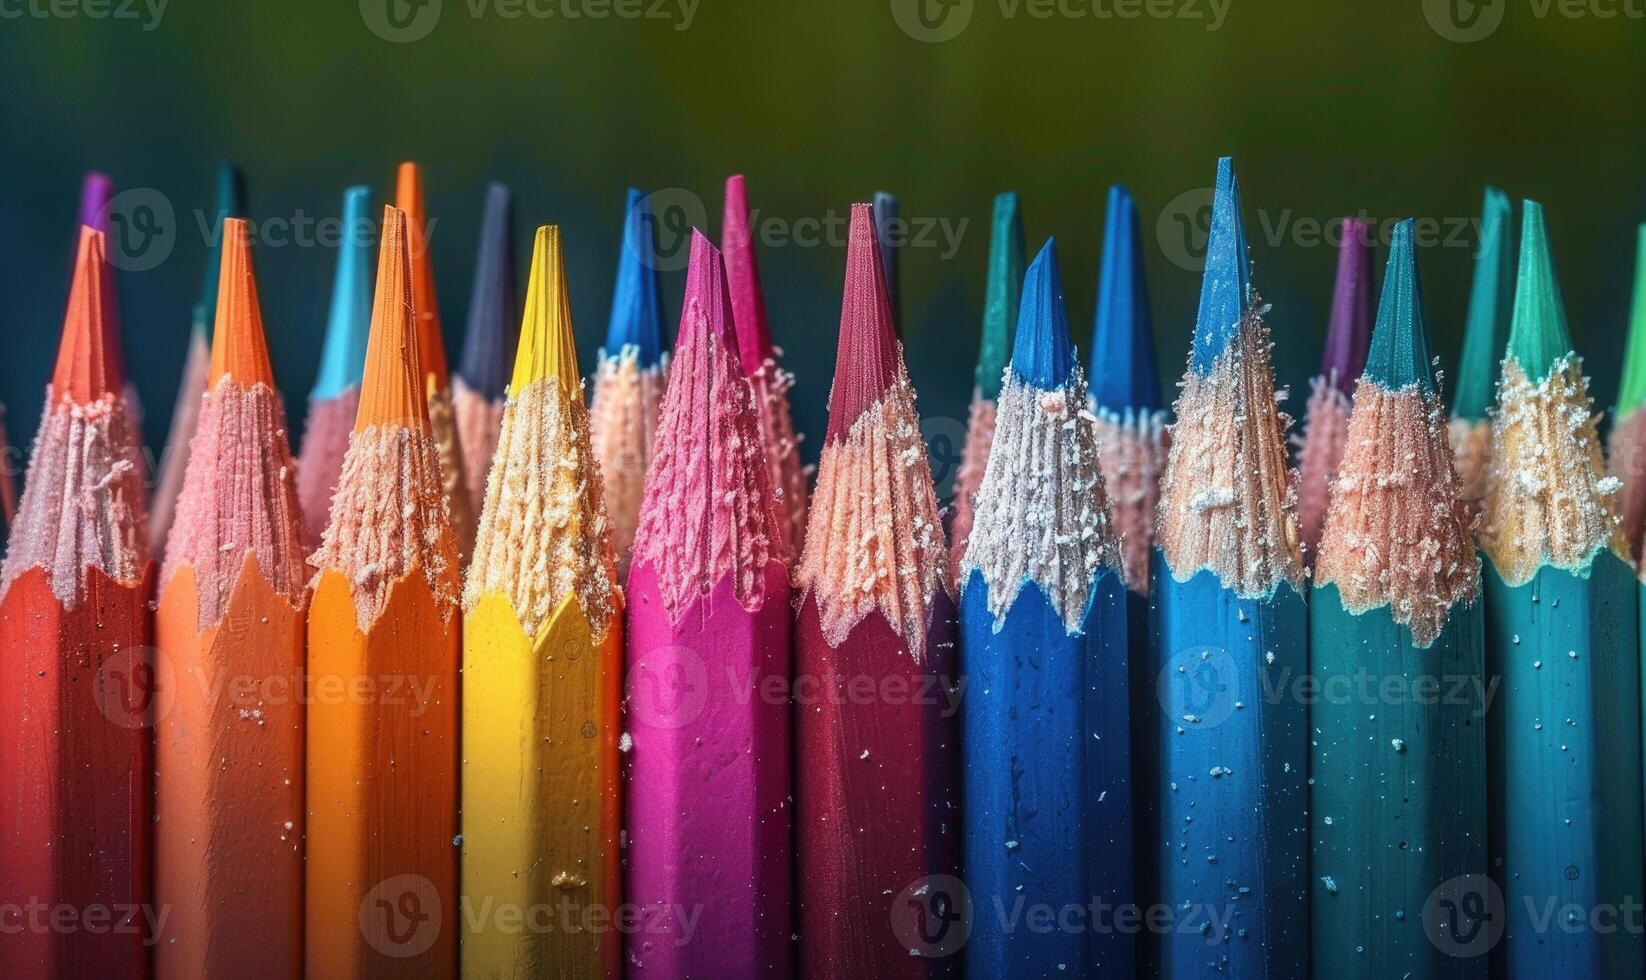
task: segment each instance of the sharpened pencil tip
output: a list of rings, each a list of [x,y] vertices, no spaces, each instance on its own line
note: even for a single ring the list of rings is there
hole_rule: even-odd
[[[844,437],[858,418],[881,399],[896,380],[901,369],[901,348],[894,329],[889,296],[875,231],[874,207],[860,202],[851,206],[841,320],[835,371],[829,402],[828,440]]]
[[[1546,376],[1552,364],[1573,350],[1558,281],[1548,242],[1542,206],[1537,201],[1523,201],[1522,235],[1512,323],[1510,329],[1509,350],[1530,378],[1537,382]]]
[[[1246,234],[1243,224],[1238,183],[1230,156],[1219,159],[1207,240],[1202,286],[1194,340],[1193,369],[1202,374],[1207,374],[1236,333],[1250,302],[1250,269]]]
[[[625,206],[623,241],[608,327],[605,350],[607,356],[617,356],[624,347],[633,346],[637,352],[637,363],[644,369],[654,368],[660,363],[663,351],[663,315],[658,277],[658,263],[655,251],[654,222],[649,196],[640,190],[630,188]]]
[[[412,270],[413,296],[419,351],[423,370],[434,390],[443,390],[449,386],[449,369],[438,306],[432,262],[424,183],[420,165],[407,160],[398,167],[395,205],[405,216],[407,243]]]
[[[219,164],[216,175],[215,208],[210,219],[210,232],[201,289],[200,308],[203,323],[209,329],[214,318],[217,305],[223,237],[222,232],[223,223],[230,215],[247,215],[244,175],[234,164],[226,161]]]
[[[1147,292],[1140,223],[1134,201],[1125,186],[1115,184],[1108,193],[1102,261],[1091,353],[1091,393],[1096,405],[1119,413],[1129,409],[1151,412],[1161,408],[1161,394],[1153,336],[1152,317]]]
[[[113,195],[113,187],[111,179],[104,173],[92,171],[86,174],[83,179],[79,210],[79,225],[89,227],[106,234],[109,230],[109,203]]]
[[[225,376],[230,376],[241,385],[247,387],[260,382],[274,388],[274,380],[268,354],[251,251],[250,233],[246,219],[230,217],[223,224],[223,252],[220,265],[219,300],[214,321],[211,370],[208,384],[213,387]]]
[[[1025,276],[1017,333],[1011,364],[1014,374],[1031,387],[1047,391],[1061,388],[1066,384],[1074,362],[1074,355],[1070,340],[1055,239],[1048,239]]]
[[[987,401],[997,401],[1012,346],[1013,328],[1020,312],[1025,268],[1025,249],[1018,195],[1014,192],[1006,192],[995,196],[986,284],[981,342],[974,378],[980,396]]]
[[[1343,218],[1332,306],[1320,375],[1346,394],[1351,394],[1354,384],[1364,371],[1372,330],[1371,223],[1365,220],[1354,218]]]
[[[1391,241],[1375,328],[1366,360],[1365,377],[1391,392],[1414,384],[1426,393],[1435,391],[1423,315],[1421,281],[1417,267],[1412,218],[1396,224]]]
[[[1511,201],[1506,193],[1490,185],[1484,190],[1479,231],[1479,245],[1475,256],[1463,344],[1459,362],[1452,414],[1461,419],[1484,420],[1495,399],[1499,365],[1506,352],[1514,299],[1515,259]]]
[[[82,225],[74,271],[52,384],[54,398],[88,406],[105,395],[119,391],[124,384],[117,350],[111,347],[119,342],[109,324],[113,314],[113,289],[112,270],[108,263],[106,235]]]
[[[418,349],[418,332],[414,321],[412,271],[406,214],[396,207],[385,205],[370,334],[355,428],[356,433],[380,424],[429,431],[425,385]]]
[[[728,178],[725,186],[721,246],[733,308],[734,324],[737,334],[742,364],[746,374],[753,375],[760,371],[766,360],[773,358],[775,353],[764,301],[744,175],[738,174]]]
[[[489,185],[485,202],[459,374],[466,384],[489,401],[498,401],[503,398],[508,369],[515,350],[518,321],[515,309],[513,214],[510,192],[505,185],[495,182]]]
[[[902,311],[900,293],[900,278],[898,242],[901,236],[899,226],[899,202],[895,195],[885,191],[875,191],[872,200],[874,212],[875,234],[893,320],[893,329],[901,337],[902,327]]]
[[[549,378],[557,378],[567,392],[579,391],[580,378],[568,290],[566,285],[559,226],[545,225],[536,231],[511,389],[516,393],[531,383]]]
[[[373,288],[371,248],[374,243],[373,227],[370,221],[370,189],[365,186],[354,186],[345,190],[343,200],[343,230],[338,250],[326,333],[321,355],[320,366],[311,396],[314,400],[329,400],[360,384],[363,375],[372,314]]]
[[[693,229],[690,250],[687,278],[682,304],[681,320],[676,343],[678,349],[685,347],[688,333],[704,332],[715,345],[735,349],[736,341],[722,253],[698,229]],[[694,343],[701,343],[704,337],[692,337]]]
[[[1646,402],[1646,223],[1639,227],[1636,257],[1636,267],[1628,336],[1618,403],[1619,413],[1630,411]]]

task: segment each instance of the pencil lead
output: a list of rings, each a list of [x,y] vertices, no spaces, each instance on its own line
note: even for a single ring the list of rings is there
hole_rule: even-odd
[[[1646,223],[1639,227],[1637,250],[1637,260],[1630,320],[1620,392],[1617,402],[1617,410],[1620,415],[1646,404]]]
[[[980,348],[975,373],[975,383],[981,397],[989,401],[998,400],[1012,345],[1013,327],[1019,315],[1024,284],[1025,249],[1018,195],[1013,191],[995,196]]]
[[[245,388],[260,383],[275,387],[267,347],[251,251],[250,232],[245,219],[230,217],[223,224],[223,247],[218,295],[219,299],[214,322],[211,370],[207,387],[214,387],[225,376],[231,376]]]
[[[1245,315],[1251,299],[1250,272],[1246,233],[1243,224],[1238,184],[1231,157],[1221,157],[1218,164],[1191,364],[1196,373],[1209,375],[1216,360],[1229,345]]]
[[[1528,200],[1523,203],[1523,220],[1513,317],[1509,337],[1509,352],[1534,383],[1546,376],[1554,362],[1573,350],[1559,285],[1548,243],[1542,207],[1538,202]]]
[[[503,398],[509,362],[514,353],[519,323],[514,307],[515,295],[512,203],[508,188],[499,182],[488,186],[459,374],[470,389],[495,402]]]
[[[606,355],[615,357],[627,347],[635,347],[637,364],[643,369],[656,368],[663,354],[663,315],[654,246],[654,220],[647,195],[631,187],[626,201],[623,241],[605,345]]]
[[[690,247],[688,273],[682,303],[682,317],[676,343],[677,352],[683,345],[689,331],[694,347],[706,344],[736,350],[736,336],[726,274],[721,253],[699,230],[693,229]],[[686,316],[687,309],[695,310],[694,315]]]
[[[412,270],[413,300],[419,352],[424,375],[433,381],[435,389],[442,390],[448,386],[449,372],[436,294],[430,247],[430,240],[421,168],[416,162],[403,162],[398,169],[395,206],[404,214],[407,233],[407,243]]]
[[[1096,405],[1120,414],[1128,408],[1152,412],[1162,407],[1153,335],[1152,319],[1146,286],[1140,225],[1134,201],[1125,186],[1116,184],[1109,189],[1101,270],[1091,356],[1091,391]]]
[[[578,390],[580,378],[568,290],[566,286],[559,227],[552,224],[538,227],[535,237],[517,355],[510,390],[517,393],[528,384],[551,377],[558,379],[566,391]]]
[[[360,385],[363,376],[372,314],[373,284],[370,249],[373,243],[369,221],[370,189],[365,186],[352,186],[345,191],[343,205],[343,232],[338,251],[327,325],[318,374],[310,398],[317,400],[333,399]]]
[[[873,197],[875,234],[893,320],[893,328],[901,338],[902,318],[898,238],[899,206],[898,200],[892,193],[877,190]]]
[[[418,333],[414,320],[412,272],[407,217],[399,208],[385,205],[370,331],[355,428],[356,434],[374,426],[401,426],[429,432],[424,374],[419,356]]]
[[[113,194],[112,180],[105,174],[93,171],[86,174],[83,179],[79,210],[79,225],[89,227],[106,234],[109,230],[109,204]]]
[[[1452,411],[1456,418],[1484,421],[1493,402],[1500,362],[1506,351],[1513,308],[1515,284],[1515,250],[1512,232],[1512,205],[1506,193],[1490,185],[1484,190],[1479,245],[1475,256],[1470,296]]]
[[[1386,390],[1394,392],[1414,384],[1424,394],[1435,393],[1433,370],[1428,348],[1422,301],[1422,292],[1413,239],[1414,221],[1406,219],[1395,226],[1390,246],[1375,327],[1365,365],[1364,376]]]
[[[1043,391],[1058,389],[1066,384],[1075,360],[1070,339],[1055,239],[1048,239],[1030,267],[1024,279],[1019,322],[1011,362],[1012,372],[1026,384]]]
[[[896,381],[901,369],[901,347],[896,335],[880,250],[875,238],[874,206],[860,203],[851,207],[843,298],[836,369],[829,402],[828,442],[844,437],[859,417],[876,403]]]
[[[1372,276],[1370,242],[1371,224],[1363,219],[1345,218],[1342,225],[1332,307],[1321,365],[1321,377],[1344,393],[1352,394],[1354,384],[1365,370],[1368,346],[1372,336]],[[1410,232],[1408,228],[1407,249],[1410,253]],[[1394,270],[1395,266],[1391,255],[1389,269]]]
[[[52,385],[54,397],[84,406],[92,404],[105,395],[119,393],[124,383],[116,336],[110,328],[110,320],[113,315],[113,291],[112,270],[108,262],[106,236],[101,232],[82,226],[75,267]]]
[[[721,245],[733,308],[733,317],[744,371],[751,376],[758,372],[766,361],[775,355],[754,246],[752,221],[748,204],[744,175],[737,174],[726,180]]]
[[[244,175],[232,163],[224,162],[219,165],[216,177],[215,208],[210,220],[207,249],[198,310],[195,320],[209,333],[217,306],[221,257],[223,244],[223,223],[229,216],[246,214]]]

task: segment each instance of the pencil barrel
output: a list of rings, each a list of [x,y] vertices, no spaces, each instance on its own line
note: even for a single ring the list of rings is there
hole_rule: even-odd
[[[1310,599],[1311,705],[1311,945],[1314,975],[1353,978],[1408,977],[1417,980],[1485,978],[1489,940],[1466,915],[1487,879],[1485,771],[1487,688],[1484,675],[1483,623],[1480,602],[1455,607],[1438,637],[1427,648],[1414,647],[1410,627],[1396,624],[1387,605],[1357,614],[1345,609],[1335,584],[1314,589]]]
[[[1512,978],[1640,976],[1643,970],[1641,935],[1642,876],[1641,701],[1636,583],[1627,564],[1603,550],[1583,575],[1544,565],[1524,585],[1508,586],[1489,558],[1485,561],[1487,676],[1501,675],[1501,688],[1488,716],[1492,831],[1491,863],[1506,911],[1506,928],[1501,945],[1501,975]]]
[[[798,973],[805,979],[950,976],[963,934],[956,926],[958,833],[956,808],[955,621],[954,604],[942,593],[934,600],[923,660],[916,662],[907,645],[877,612],[871,612],[836,646],[827,643],[813,595],[804,599],[796,624],[796,831],[800,945]]]
[[[1164,978],[1292,978],[1304,975],[1306,962],[1308,837],[1306,705],[1293,688],[1306,672],[1307,612],[1303,597],[1285,582],[1269,598],[1245,598],[1223,587],[1211,571],[1200,569],[1186,582],[1177,582],[1157,548],[1151,589],[1156,640],[1152,663],[1157,698],[1152,710],[1158,761],[1154,863],[1162,921],[1151,923],[1152,957]]]
[[[114,976],[140,979],[149,976],[150,925],[157,913],[150,900],[152,809],[152,710],[155,691],[149,598],[153,574],[151,565],[137,584],[123,585],[94,568],[86,569],[84,589],[71,609],[60,605],[43,570],[32,568],[15,579],[0,602],[0,731],[0,894],[5,910],[0,927],[0,975],[12,980],[55,980],[66,977]]]

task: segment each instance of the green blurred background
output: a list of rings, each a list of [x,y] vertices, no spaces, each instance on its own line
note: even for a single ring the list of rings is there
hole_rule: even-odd
[[[717,239],[723,177],[746,172],[753,205],[780,230],[803,218],[834,219],[881,187],[899,194],[905,219],[965,223],[957,248],[909,245],[902,258],[908,360],[938,456],[963,426],[976,347],[991,197],[1004,188],[1021,191],[1031,249],[1057,235],[1071,319],[1083,348],[1090,334],[1106,186],[1120,180],[1132,188],[1142,214],[1163,379],[1179,375],[1196,304],[1199,276],[1180,265],[1182,231],[1167,206],[1211,182],[1218,154],[1237,158],[1258,288],[1273,307],[1278,368],[1297,412],[1319,357],[1336,256],[1311,228],[1344,213],[1433,218],[1439,233],[1420,257],[1434,350],[1449,366],[1459,347],[1474,233],[1483,183],[1545,202],[1574,334],[1605,406],[1616,392],[1637,225],[1646,215],[1646,29],[1640,0],[1598,0],[1574,18],[1540,0],[1409,0],[1307,3],[1228,0],[1219,24],[1209,0],[1068,0],[1045,19],[1031,0],[926,1],[958,37],[926,44],[898,26],[913,0],[696,0],[688,18],[679,0],[644,0],[637,19],[605,0],[541,0],[549,16],[506,17],[509,0],[442,0],[414,9],[394,0],[289,4],[172,0],[161,15],[112,0],[129,18],[93,19],[95,0],[58,0],[77,16],[38,16],[12,5],[0,23],[0,187],[1,392],[14,445],[31,439],[59,331],[81,172],[105,169],[121,189],[153,187],[175,208],[170,254],[154,269],[121,273],[128,355],[156,446],[167,426],[205,249],[195,210],[209,208],[214,166],[225,157],[244,166],[255,220],[336,216],[343,186],[367,181],[388,195],[398,160],[425,163],[440,300],[450,353],[457,360],[485,182],[500,179],[514,190],[521,264],[535,224],[561,223],[585,370],[605,333],[626,186],[667,191],[670,202],[700,201]],[[818,246],[765,246],[760,256],[774,332],[798,378],[794,407],[815,456],[834,359],[843,253],[837,239]],[[295,430],[313,377],[332,276],[333,249],[262,241],[257,250],[266,325]],[[393,3],[426,36],[395,44],[374,33]],[[1498,27],[1472,44],[1448,39],[1458,24]],[[671,333],[683,276],[665,278]]]

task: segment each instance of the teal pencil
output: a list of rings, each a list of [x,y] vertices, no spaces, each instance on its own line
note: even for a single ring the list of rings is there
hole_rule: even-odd
[[[1450,426],[1455,465],[1462,479],[1464,498],[1477,513],[1484,492],[1491,445],[1491,425],[1488,418],[1507,341],[1515,287],[1515,257],[1511,202],[1505,193],[1495,187],[1485,188],[1462,351],[1459,359]]]

